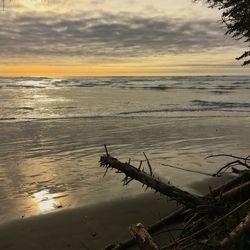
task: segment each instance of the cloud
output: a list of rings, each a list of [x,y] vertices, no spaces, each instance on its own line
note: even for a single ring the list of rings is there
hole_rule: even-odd
[[[209,20],[190,20],[169,18],[164,16],[151,18],[150,17],[136,16],[128,13],[112,14],[100,12],[98,13],[84,13],[72,16],[59,14],[48,14],[42,15],[27,13],[0,17],[0,57],[25,56],[78,56],[87,58],[90,57],[128,57],[155,56],[171,54],[198,53],[210,50],[215,50],[219,47],[223,47],[232,46],[235,42],[224,37],[224,32],[220,25]]]

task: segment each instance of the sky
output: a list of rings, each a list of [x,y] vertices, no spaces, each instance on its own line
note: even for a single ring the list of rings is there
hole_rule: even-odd
[[[215,9],[209,9],[205,4],[195,3],[191,0],[74,0],[15,0],[6,2],[5,10],[0,12],[0,76],[123,76],[198,75],[250,75],[249,67],[241,67],[239,62],[234,59],[241,54],[246,46],[240,41],[235,41],[229,37],[225,37],[225,27],[219,22],[221,13]]]

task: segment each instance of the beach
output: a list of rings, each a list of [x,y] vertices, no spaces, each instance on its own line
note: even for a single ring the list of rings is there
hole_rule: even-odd
[[[144,151],[150,160],[155,176],[182,189],[199,195],[207,193],[210,186],[215,187],[221,183],[222,179],[209,177],[230,160],[225,157],[206,159],[209,155],[224,153],[245,156],[249,154],[248,150],[250,146],[249,133],[249,90],[250,79],[246,77],[153,77],[129,78],[83,78],[69,79],[39,78],[1,78],[0,102],[1,106],[0,135],[0,189],[1,249],[100,249],[108,244],[128,238],[128,228],[131,224],[139,222],[149,225],[177,208],[163,197],[148,194],[144,195],[141,184],[134,181],[124,188],[121,182],[124,176],[109,170],[104,178],[105,170],[99,166],[100,156],[105,153],[104,144],[108,146],[110,154],[124,162],[131,160],[131,164],[138,167],[142,159],[146,170]],[[168,164],[201,173],[187,172],[165,166]],[[226,175],[225,180],[232,177]]]
[[[129,226],[139,223],[143,223],[146,227],[151,225],[175,211],[181,207],[176,201],[170,200],[166,197],[150,191],[143,193],[143,189],[141,189],[142,194],[136,196],[131,198],[118,199],[93,205],[86,206],[73,209],[58,210],[52,213],[15,220],[11,222],[2,224],[0,228],[1,241],[0,242],[0,249],[19,250],[45,249],[50,250],[73,249],[77,250],[81,249],[98,250],[112,244],[117,244],[130,238],[129,231]],[[216,179],[207,177],[206,181],[194,183],[194,189],[201,195],[206,194],[208,186],[215,188],[228,181],[233,176],[226,176]],[[159,242],[167,243],[168,234],[156,234],[155,239]],[[138,249],[132,247],[129,249]]]
[[[18,249],[22,250],[43,249],[51,250],[70,249],[89,249],[94,250],[101,249],[110,244],[118,243],[129,238],[128,229],[130,225],[140,222],[149,225],[155,222],[169,213],[175,210],[176,204],[167,200],[159,195],[149,194],[145,194],[134,198],[120,200],[74,209],[65,210],[50,214],[33,217],[26,219],[22,219],[5,224],[0,227],[0,233],[1,237],[0,244],[0,249],[5,249],[14,250]]]
[[[0,224],[0,250],[104,250],[108,250],[132,237],[138,246],[130,249],[198,249],[203,248],[248,249],[250,221],[249,203],[250,175],[250,100],[249,1],[189,0],[130,1],[114,0],[57,1],[31,0],[0,0],[2,11],[0,18]],[[153,231],[163,222],[165,228],[160,232]],[[171,224],[166,227],[164,218],[171,216]]]

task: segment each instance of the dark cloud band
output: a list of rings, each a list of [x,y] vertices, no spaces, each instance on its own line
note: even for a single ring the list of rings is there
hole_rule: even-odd
[[[232,45],[234,42],[224,37],[222,28],[218,23],[214,23],[210,20],[199,20],[171,19],[167,17],[139,17],[126,13],[114,15],[103,13],[94,16],[89,13],[85,13],[75,16],[68,16],[55,14],[51,15],[42,16],[31,14],[23,14],[18,16],[0,17],[0,53],[1,57],[6,56],[10,57],[15,55],[61,56],[106,57],[133,57],[171,54],[192,53],[199,52],[220,47]]]

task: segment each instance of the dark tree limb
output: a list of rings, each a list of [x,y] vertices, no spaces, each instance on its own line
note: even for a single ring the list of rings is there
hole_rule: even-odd
[[[214,155],[211,155],[206,158],[206,159],[210,158],[221,157],[229,157],[235,159],[235,161],[230,162],[218,170],[216,174],[213,175],[218,177],[220,176],[224,173],[231,167],[234,173],[239,173],[239,170],[235,169],[234,166],[243,166],[249,170],[250,170],[250,165],[248,163],[250,160],[250,155],[246,157],[239,157],[234,155],[226,154],[218,154]]]
[[[240,184],[241,184],[250,180],[250,174],[249,172],[245,172],[234,178],[225,184],[211,191],[211,195],[215,197],[219,196],[223,193],[235,187]]]
[[[188,192],[182,190],[172,185],[167,184],[144,172],[127,163],[123,163],[116,159],[108,154],[101,156],[100,163],[101,166],[107,168],[105,169],[112,168],[116,169],[119,171],[123,172],[125,175],[124,183],[129,178],[135,179],[148,187],[153,189],[158,192],[167,196],[190,208],[194,208],[198,206],[206,204],[206,205],[210,204],[211,199],[192,194]]]
[[[249,169],[250,169],[250,166],[244,162],[243,162],[239,160],[234,160],[236,161],[233,161],[227,164],[218,170],[216,174],[213,175],[216,176],[220,176],[230,168],[235,166],[240,165],[245,167]]]
[[[249,159],[249,156],[245,157],[241,157],[230,154],[212,154],[214,155],[210,155],[204,159],[219,157],[229,157],[240,160],[244,160],[245,161],[247,159]]]
[[[148,167],[150,172],[150,175],[153,176],[153,174],[152,167],[148,158],[145,153],[144,151],[143,153],[147,162]]]
[[[248,181],[233,188],[228,191],[223,193],[220,197],[221,199],[226,200],[236,200],[240,198],[242,199],[240,200],[244,200],[248,198],[249,198],[250,188],[250,181]]]

